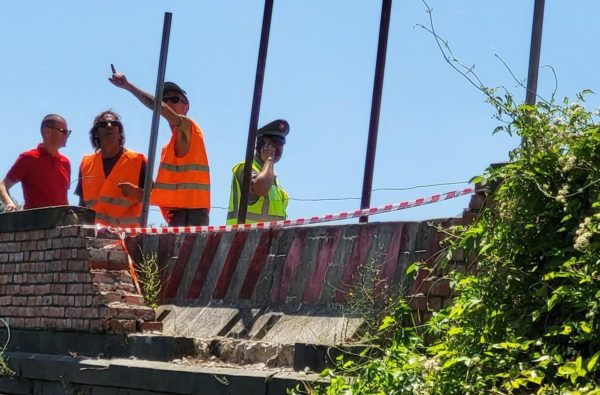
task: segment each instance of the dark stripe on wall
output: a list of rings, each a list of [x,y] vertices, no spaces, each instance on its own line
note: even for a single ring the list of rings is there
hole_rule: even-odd
[[[277,230],[270,230],[263,233],[257,246],[251,261],[247,272],[239,295],[239,299],[248,300],[252,297],[257,282],[269,254],[272,242],[277,234]]]
[[[170,299],[176,297],[178,288],[179,288],[182,276],[189,259],[192,250],[198,234],[187,234],[179,251],[174,269],[168,279],[164,295],[165,299]]]
[[[213,298],[219,300],[224,299],[228,289],[240,256],[248,236],[248,232],[237,232],[234,236],[220,275],[213,293]]]
[[[197,269],[191,282],[186,299],[196,299],[199,297],[204,285],[207,275],[212,263],[222,237],[222,233],[210,233],[201,256],[198,263]]]
[[[289,293],[294,275],[299,264],[306,235],[306,231],[300,230],[295,233],[293,241],[290,247],[282,269],[281,275],[278,282],[274,286],[274,290],[272,298],[273,303],[278,304],[284,303]]]
[[[375,290],[374,297],[379,298],[384,298],[386,289],[386,285],[390,285],[393,281],[394,275],[398,260],[398,255],[404,243],[404,224],[401,223],[396,226],[390,239],[388,242],[388,247],[386,252],[382,256],[382,261],[380,264],[381,270],[379,271],[378,280],[375,286]]]
[[[309,302],[309,303],[318,301],[320,295],[324,284],[327,271],[334,255],[339,241],[342,236],[342,228],[335,228],[333,229],[328,229],[325,241],[321,246],[317,258],[315,267],[305,287],[303,297],[303,302]]]
[[[364,226],[360,231],[352,246],[352,251],[346,264],[339,289],[336,294],[335,301],[338,303],[345,303],[347,300],[347,292],[354,283],[355,277],[359,268],[365,261],[371,247],[376,227],[369,224]]]

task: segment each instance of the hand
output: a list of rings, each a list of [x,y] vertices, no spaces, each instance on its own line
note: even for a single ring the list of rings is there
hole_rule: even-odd
[[[4,209],[5,212],[13,212],[18,210],[18,209],[14,203],[12,202],[5,204]]]
[[[108,78],[111,83],[116,86],[120,88],[126,89],[129,85],[129,83],[124,74],[122,73],[117,72],[113,64],[111,64],[112,74],[113,72],[112,77]]]
[[[273,160],[275,157],[276,150],[274,146],[268,143],[263,146],[261,150],[260,155],[262,161],[265,162],[269,159]]]
[[[122,194],[126,197],[141,200],[142,190],[142,189],[129,182],[122,182],[118,184],[118,186]]]

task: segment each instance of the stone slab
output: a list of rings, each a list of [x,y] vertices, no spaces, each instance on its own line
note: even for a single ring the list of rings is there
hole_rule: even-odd
[[[143,390],[164,394],[202,394],[206,395],[237,394],[284,394],[288,388],[292,388],[304,381],[316,381],[321,379],[318,374],[305,374],[289,371],[266,369],[218,367],[191,365],[123,359],[101,359],[79,358],[42,354],[20,353],[11,352],[7,354],[11,366],[18,374],[18,378],[36,383],[45,382],[49,384],[58,383],[75,388],[82,386],[97,388],[93,393],[130,393],[129,390],[135,390],[137,394],[144,394]],[[116,392],[125,390],[128,392]]]
[[[321,344],[333,345],[343,343],[351,339],[363,323],[361,318],[334,317],[324,316],[293,315],[283,315],[265,335],[261,341],[279,343],[298,343]]]
[[[95,212],[86,208],[75,206],[57,206],[45,208],[24,210],[15,212],[0,214],[0,232],[12,232],[34,230],[48,229],[57,227],[73,225],[90,225],[95,223]]]

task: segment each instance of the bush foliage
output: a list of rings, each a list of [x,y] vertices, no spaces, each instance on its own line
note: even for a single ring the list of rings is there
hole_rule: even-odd
[[[323,392],[333,394],[600,394],[600,328],[598,316],[600,304],[600,127],[596,123],[597,114],[586,111],[582,105],[587,92],[577,95],[577,102],[541,102],[534,106],[515,103],[510,95],[497,96],[494,90],[486,90],[488,97],[498,110],[498,118],[506,123],[494,132],[504,131],[521,136],[521,145],[510,153],[510,163],[490,168],[480,180],[489,187],[488,206],[470,226],[454,228],[448,240],[448,260],[455,249],[462,249],[467,257],[476,257],[472,272],[450,274],[457,294],[453,306],[433,314],[431,319],[421,327],[406,325],[411,312],[405,302],[399,302],[380,325],[379,342],[386,345],[382,356],[361,364],[340,360],[339,368],[323,372],[332,382]]]

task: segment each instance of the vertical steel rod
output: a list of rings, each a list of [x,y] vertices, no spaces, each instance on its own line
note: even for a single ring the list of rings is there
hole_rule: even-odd
[[[157,141],[161,110],[162,98],[162,91],[165,75],[169,41],[171,24],[172,14],[167,12],[164,16],[163,30],[160,53],[159,64],[155,94],[155,100],[152,119],[150,140],[148,152],[148,159],[145,177],[142,203],[141,226],[143,227],[147,226],[148,220],[149,203],[152,186],[153,173]]]
[[[245,158],[245,162],[238,215],[238,224],[243,224],[246,220],[248,198],[251,176],[252,163],[254,155],[255,143],[255,138],[260,110],[265,69],[270,30],[271,20],[273,5],[273,0],[265,0],[265,4],[263,16],[262,27],[259,50],[256,73],[251,115],[248,133],[247,146]]]
[[[361,209],[368,208],[371,202],[371,194],[373,177],[373,173],[376,151],[381,102],[384,76],[388,37],[392,0],[383,0],[382,6],[378,47],[372,99],[368,140],[365,163],[361,204]],[[361,216],[359,222],[364,223],[368,222],[368,216]]]
[[[538,76],[540,58],[543,22],[545,0],[535,0],[532,28],[528,73],[526,99],[526,104],[533,105],[536,103]]]

